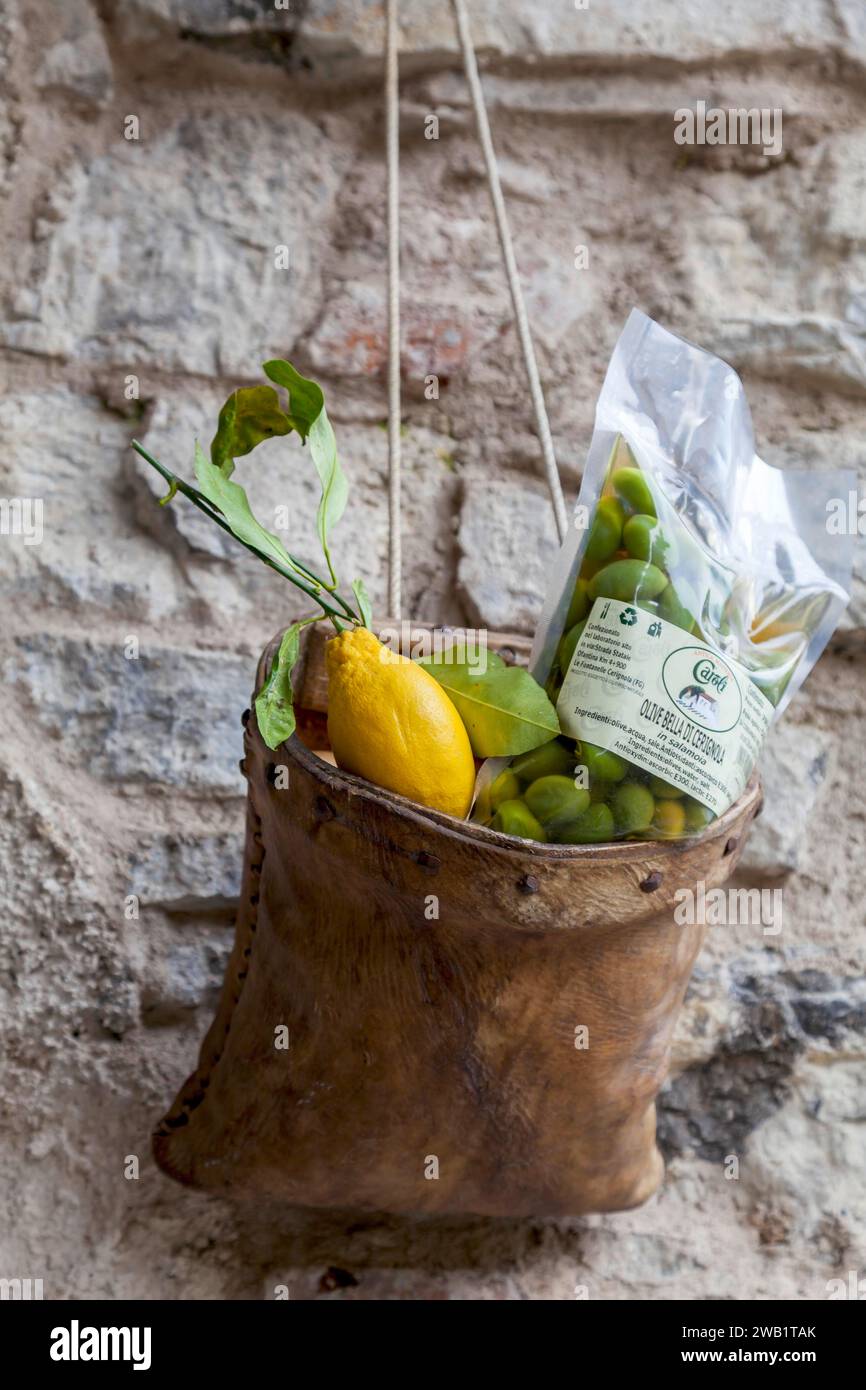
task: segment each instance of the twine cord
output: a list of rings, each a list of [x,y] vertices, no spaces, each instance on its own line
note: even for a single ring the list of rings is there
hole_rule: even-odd
[[[385,70],[387,190],[388,294],[388,453],[389,475],[389,571],[388,580],[389,616],[398,620],[401,614],[401,407],[400,354],[400,240],[399,217],[399,84],[397,0],[386,0],[386,55]]]
[[[491,132],[464,0],[451,0],[457,26],[467,81],[474,109],[479,138],[485,162],[492,205],[522,353],[535,415],[537,432],[542,452],[546,476],[560,542],[564,539],[568,525],[566,507],[556,462],[551,433],[508,220]]]
[[[388,456],[389,478],[389,559],[388,588],[390,617],[401,617],[401,408],[400,353],[399,115],[398,0],[386,0],[385,102],[386,112],[388,307]],[[552,438],[498,168],[489,122],[464,0],[451,0],[480,142],[484,158],[497,232],[541,448],[545,473],[560,543],[568,530],[566,505],[556,462]]]

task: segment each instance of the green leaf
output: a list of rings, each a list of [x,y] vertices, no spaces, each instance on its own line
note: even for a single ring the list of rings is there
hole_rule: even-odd
[[[352,588],[358,605],[358,609],[364,626],[370,629],[372,626],[372,611],[370,602],[363,579],[359,578],[352,581]]]
[[[287,418],[293,427],[305,440],[313,423],[322,411],[324,406],[323,392],[317,383],[300,375],[290,363],[281,359],[274,359],[263,364],[263,370],[270,379],[288,391],[290,404]]]
[[[434,652],[430,657],[418,657],[419,663],[429,667],[447,664],[465,666],[469,675],[475,677],[483,674],[481,657],[476,648],[470,647],[467,659],[467,641],[458,633],[454,635],[452,644]],[[506,663],[499,654],[491,650],[485,650],[483,660],[487,670],[494,668],[504,668]]]
[[[317,530],[333,585],[337,583],[330,555],[328,540],[329,531],[342,517],[348,498],[348,484],[339,462],[334,432],[325,410],[323,393],[316,383],[303,377],[286,360],[274,359],[262,365],[267,376],[288,391],[290,403],[288,420],[304,439],[309,439],[312,457],[319,476],[322,492],[317,515]]]
[[[317,514],[317,531],[328,566],[333,584],[337,582],[330,556],[328,541],[329,530],[342,518],[348,498],[348,484],[339,462],[333,430],[324,408],[310,427],[309,439],[312,456],[321,482],[322,493]]]
[[[262,526],[253,515],[246,492],[241,485],[230,480],[222,469],[210,462],[197,442],[195,448],[195,472],[202,494],[219,510],[235,536],[243,542],[254,547],[284,567],[297,571],[297,567],[280,540]]]
[[[211,461],[229,477],[234,470],[233,459],[249,453],[265,439],[288,434],[294,426],[281,407],[278,394],[270,385],[248,388],[238,388],[226,401],[220,412],[217,432],[211,444]]]
[[[548,741],[561,731],[556,711],[542,688],[524,668],[492,665],[481,675],[465,664],[425,661],[420,663],[444,688],[455,705],[467,729],[474,754],[478,757],[512,756],[532,749]]]
[[[266,681],[255,700],[256,718],[261,738],[272,751],[292,735],[296,724],[293,706],[292,672],[299,656],[301,623],[296,623],[286,630]]]

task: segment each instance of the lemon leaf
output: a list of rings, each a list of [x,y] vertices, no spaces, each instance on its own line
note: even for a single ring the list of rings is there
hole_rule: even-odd
[[[300,632],[303,624],[297,623],[288,628],[284,634],[269,674],[255,701],[256,718],[261,738],[272,751],[292,735],[296,724],[293,706],[292,672],[298,658],[300,646]]]
[[[334,432],[325,409],[323,394],[318,384],[301,376],[291,364],[281,359],[274,359],[263,364],[263,369],[270,379],[289,392],[290,408],[287,418],[292,428],[296,429],[304,440],[309,440],[311,455],[321,483],[321,495],[317,516],[317,530],[333,585],[337,582],[330,554],[328,539],[330,530],[342,518],[348,499],[348,483],[340,465]]]
[[[305,441],[313,423],[322,411],[324,406],[324,394],[317,383],[304,377],[288,362],[282,359],[273,359],[262,364],[265,374],[274,382],[285,389],[289,396],[289,411],[286,419]]]
[[[250,388],[238,388],[227,400],[220,411],[217,430],[210,447],[211,462],[228,477],[234,470],[234,459],[250,452],[266,439],[288,434],[295,425],[282,410],[277,392],[271,386],[257,386]]]
[[[446,662],[422,661],[422,665],[446,691],[460,714],[469,736],[473,752],[478,757],[512,756],[532,749],[548,741],[561,731],[555,709],[544,690],[524,668],[491,665],[483,674],[466,664],[450,664]]]
[[[297,570],[297,566],[278,537],[264,528],[254,517],[246,492],[241,485],[231,480],[221,468],[210,461],[196,442],[194,460],[195,475],[202,493],[207,500],[218,509],[236,537],[246,544],[254,547],[267,558],[277,562],[278,566]]]
[[[358,604],[358,610],[365,628],[372,629],[372,610],[369,597],[363,579],[358,577],[352,583],[352,589]]]

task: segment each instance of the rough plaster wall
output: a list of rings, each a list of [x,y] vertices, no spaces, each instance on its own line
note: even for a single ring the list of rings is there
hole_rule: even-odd
[[[0,752],[2,1090],[0,1275],[44,1278],[46,1297],[266,1297],[286,1281],[294,1297],[571,1298],[579,1284],[594,1298],[824,1297],[827,1278],[864,1268],[864,959],[863,560],[846,629],[774,736],[765,761],[769,797],[742,882],[783,889],[784,926],[777,936],[746,927],[711,930],[679,1027],[659,1124],[670,1170],[664,1192],[637,1213],[557,1224],[408,1221],[246,1210],[180,1190],[153,1169],[148,1130],[193,1063],[226,958],[241,851],[240,718],[261,643],[297,610],[287,586],[235,553],[188,508],[156,509],[153,484],[126,447],[133,434],[181,468],[224,397],[269,354],[287,355],[324,381],[354,494],[337,546],[345,573],[363,572],[381,604],[385,561],[383,130],[378,91],[381,4],[295,3],[288,14],[252,0],[5,0],[0,25],[0,187],[5,254],[0,269],[2,494],[45,498],[43,544],[0,537],[4,727]],[[858,0],[744,0],[711,10],[690,1],[571,6],[494,0],[473,5],[473,19],[563,477],[573,496],[607,357],[632,304],[731,360],[743,372],[763,453],[775,463],[864,468],[866,305],[864,17]],[[554,535],[447,4],[405,0],[403,114],[406,599],[416,617],[533,628]],[[772,162],[752,150],[676,147],[671,112],[702,97],[718,105],[784,108],[784,156]],[[250,484],[262,509],[284,502],[309,519],[315,491],[301,468]],[[272,268],[275,244],[292,246],[291,273]],[[441,376],[441,400],[423,400],[425,373]],[[440,115],[440,141],[424,140],[424,116]],[[139,115],[140,141],[121,138],[127,114]],[[141,919],[124,920],[126,894],[141,897]],[[140,1180],[122,1177],[128,1154],[141,1156]],[[139,376],[141,403],[124,400],[125,379]],[[589,246],[589,270],[574,270],[574,245]],[[726,1155],[740,1156],[739,1181],[724,1179]],[[139,638],[140,661],[123,659],[128,636]]]

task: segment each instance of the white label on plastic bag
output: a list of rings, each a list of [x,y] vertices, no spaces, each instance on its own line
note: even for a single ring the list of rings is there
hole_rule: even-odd
[[[742,667],[681,628],[642,609],[602,597],[594,602],[561,689],[556,707],[563,732],[610,750],[689,794],[719,816],[745,789],[774,712],[773,706],[755,686]]]

